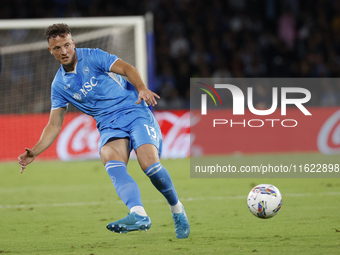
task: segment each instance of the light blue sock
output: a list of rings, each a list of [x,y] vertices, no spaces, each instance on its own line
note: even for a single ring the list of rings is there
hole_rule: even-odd
[[[150,166],[145,170],[145,174],[149,177],[154,186],[161,192],[171,206],[176,205],[178,201],[178,197],[170,176],[167,170],[158,162],[159,163],[155,163]]]
[[[111,179],[118,195],[130,210],[134,206],[143,206],[141,199],[140,191],[138,186],[134,179],[129,175],[127,171],[127,167],[125,163],[121,161],[115,161],[113,160],[106,163],[105,168]]]

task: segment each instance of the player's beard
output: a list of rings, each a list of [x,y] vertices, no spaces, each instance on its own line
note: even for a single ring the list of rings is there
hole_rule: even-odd
[[[70,62],[71,63],[65,64],[64,64],[60,61],[59,61],[63,66],[64,68],[67,72],[72,71],[73,71],[75,65],[76,59],[76,52],[74,52],[74,53]]]

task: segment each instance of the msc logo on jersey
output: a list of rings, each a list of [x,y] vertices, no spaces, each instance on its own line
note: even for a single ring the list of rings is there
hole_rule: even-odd
[[[83,68],[83,73],[86,75],[88,75],[90,72],[89,68],[86,66]]]
[[[89,82],[85,82],[81,89],[80,90],[80,91],[86,98],[87,93],[91,91],[96,85],[97,87],[98,81],[95,79],[97,78],[93,76],[93,78],[92,76]]]

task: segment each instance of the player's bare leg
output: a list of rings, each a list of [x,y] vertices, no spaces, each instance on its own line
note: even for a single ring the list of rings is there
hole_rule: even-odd
[[[127,164],[129,157],[130,152],[129,151],[129,140],[126,138],[120,138],[122,139],[118,139],[110,141],[104,145],[101,149],[100,153],[101,159],[104,165],[109,161],[113,160],[122,161],[126,164]]]

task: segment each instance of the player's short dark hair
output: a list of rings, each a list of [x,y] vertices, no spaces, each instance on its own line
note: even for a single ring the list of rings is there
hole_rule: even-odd
[[[48,27],[47,28],[45,32],[45,36],[48,42],[50,38],[55,38],[58,36],[64,37],[66,33],[67,34],[71,34],[71,30],[67,24],[61,23],[59,24],[54,24]]]

